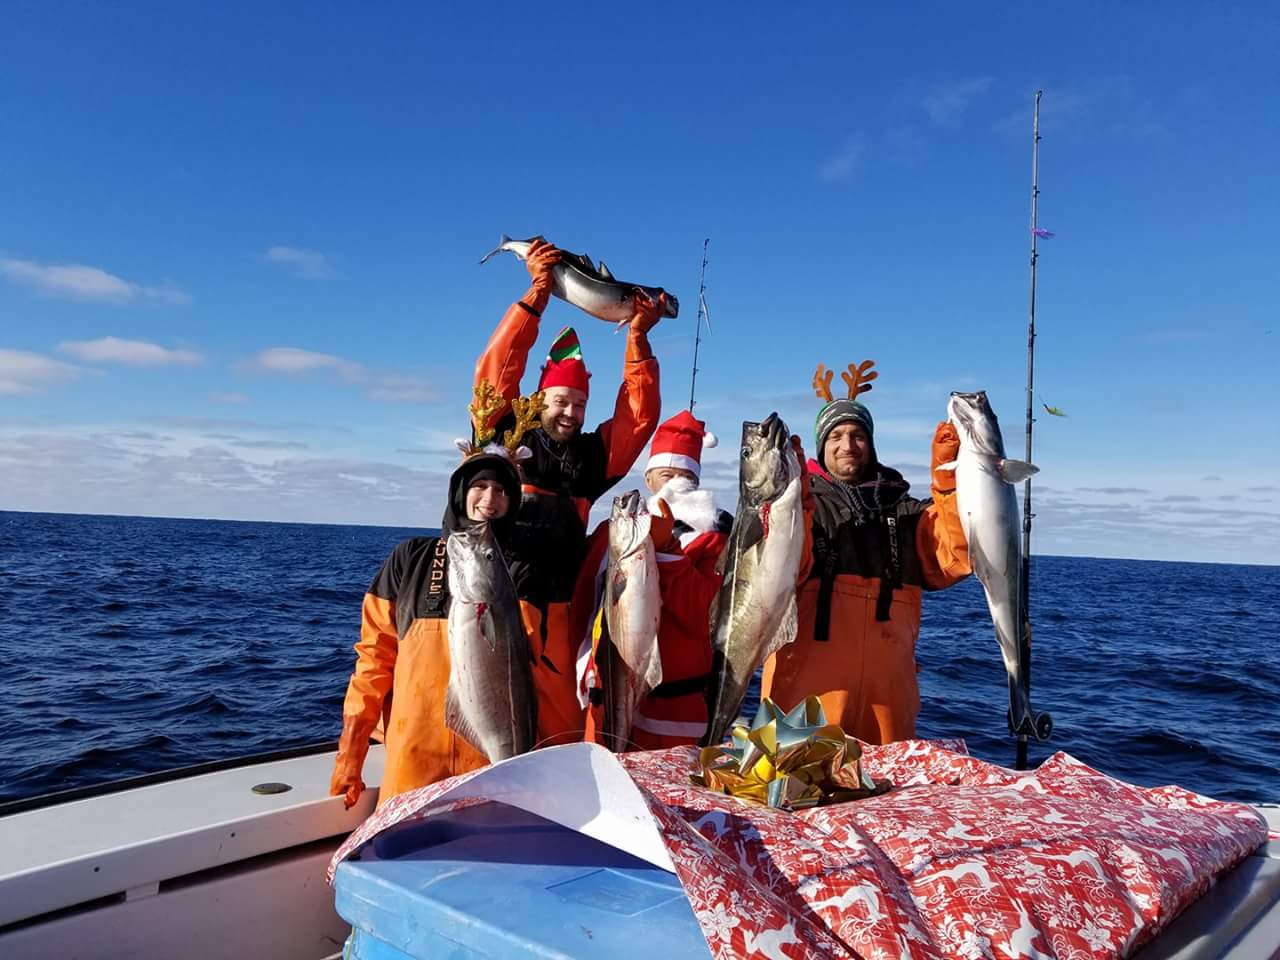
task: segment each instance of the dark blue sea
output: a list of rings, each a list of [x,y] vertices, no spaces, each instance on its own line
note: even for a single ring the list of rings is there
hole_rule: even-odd
[[[361,595],[384,557],[399,540],[425,531],[374,527],[160,519],[0,512],[0,732],[0,802],[166,769],[336,739],[358,628]],[[1107,773],[1141,785],[1176,784],[1226,800],[1280,801],[1280,567],[1037,557],[1033,558],[1034,704],[1054,715],[1053,741],[1032,746],[1033,763],[1060,749]],[[981,589],[973,580],[927,598],[919,649],[923,736],[960,736],[983,758],[1012,766],[1015,748],[1005,729],[1006,681]]]

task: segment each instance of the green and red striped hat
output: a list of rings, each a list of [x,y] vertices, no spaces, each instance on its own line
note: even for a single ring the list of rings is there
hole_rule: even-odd
[[[557,336],[550,349],[546,364],[542,368],[538,390],[559,386],[577,389],[585,394],[589,393],[589,374],[586,368],[577,334],[572,327],[565,327]]]

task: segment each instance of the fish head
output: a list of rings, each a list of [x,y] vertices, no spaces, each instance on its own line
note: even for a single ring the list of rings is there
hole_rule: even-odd
[[[496,585],[506,562],[488,522],[477,522],[449,533],[446,542],[446,549],[449,565],[449,586],[454,598],[461,602],[477,602],[490,599],[497,593]]]
[[[1004,458],[1004,445],[997,417],[991,407],[985,391],[969,392],[957,392],[951,394],[948,404],[948,419],[955,426],[961,442],[961,447],[979,455]]]
[[[614,498],[610,519],[610,552],[619,555],[624,555],[634,550],[649,533],[649,512],[644,498],[638,490],[632,490]]]
[[[668,318],[674,318],[678,317],[679,309],[679,300],[673,293],[665,292],[666,299],[665,303],[664,316]]]
[[[749,503],[758,504],[776,499],[799,472],[799,465],[791,446],[789,428],[774,412],[761,423],[744,422],[740,455],[740,493]]]

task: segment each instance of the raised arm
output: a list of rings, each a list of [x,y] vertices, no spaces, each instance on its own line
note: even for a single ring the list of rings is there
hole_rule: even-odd
[[[916,545],[925,588],[935,590],[951,586],[971,573],[967,543],[957,505],[955,471],[939,471],[939,465],[955,461],[959,451],[959,438],[953,425],[944,421],[937,426],[932,446],[931,471],[931,486],[932,502],[922,514],[917,528]]]
[[[665,307],[665,294],[653,301],[637,290],[633,316],[628,333],[622,382],[618,392],[612,417],[596,429],[604,444],[607,458],[606,474],[611,480],[624,476],[632,467],[657,427],[661,405],[658,362],[653,355],[647,334],[663,314]]]

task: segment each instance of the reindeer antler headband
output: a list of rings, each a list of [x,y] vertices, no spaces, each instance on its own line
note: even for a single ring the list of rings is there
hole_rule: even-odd
[[[859,395],[872,389],[872,381],[878,377],[878,372],[871,370],[876,362],[872,360],[865,360],[856,366],[850,363],[846,372],[842,372],[841,376],[847,387],[847,399],[856,400]],[[831,387],[834,371],[827,370],[824,364],[818,363],[812,383],[817,397],[827,403],[834,402]]]
[[[526,397],[520,395],[509,402],[516,419],[515,424],[504,432],[501,444],[492,442],[496,434],[496,424],[508,402],[488,379],[481,379],[474,387],[474,399],[468,408],[472,419],[475,442],[460,440],[454,442],[466,457],[480,453],[498,454],[518,463],[531,455],[529,450],[519,444],[525,434],[538,425],[541,412],[544,408],[544,391],[538,391]]]

